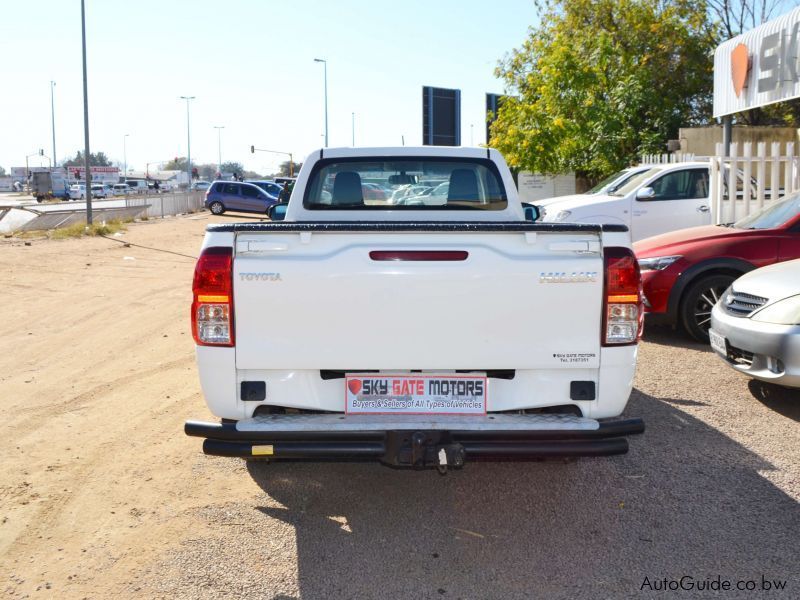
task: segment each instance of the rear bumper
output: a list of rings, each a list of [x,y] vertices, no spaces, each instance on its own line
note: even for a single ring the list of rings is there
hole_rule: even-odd
[[[392,466],[421,467],[460,467],[468,459],[530,459],[617,455],[628,451],[627,436],[644,432],[644,422],[639,418],[603,421],[564,415],[529,415],[491,414],[484,417],[466,416],[348,416],[332,413],[315,415],[269,415],[232,423],[223,424],[188,421],[185,425],[185,434],[204,438],[203,451],[208,455],[323,460],[346,460],[361,459],[376,460]]]

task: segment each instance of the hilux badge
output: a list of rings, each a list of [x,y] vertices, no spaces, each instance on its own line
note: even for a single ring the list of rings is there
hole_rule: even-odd
[[[539,282],[542,283],[575,283],[592,282],[596,281],[598,273],[596,272],[573,272],[569,273],[565,272],[541,272]]]

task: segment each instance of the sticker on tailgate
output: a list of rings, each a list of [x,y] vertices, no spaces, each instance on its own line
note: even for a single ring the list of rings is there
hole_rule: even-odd
[[[345,378],[346,414],[464,414],[486,415],[487,376],[446,375],[418,375],[348,374]]]

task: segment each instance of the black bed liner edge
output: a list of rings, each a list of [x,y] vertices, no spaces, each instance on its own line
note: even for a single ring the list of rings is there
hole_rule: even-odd
[[[294,232],[315,231],[338,232],[459,232],[467,231],[484,232],[538,232],[542,233],[557,232],[588,233],[599,232],[628,232],[628,226],[620,224],[556,223],[501,222],[468,222],[439,221],[421,222],[389,221],[339,221],[333,222],[316,221],[308,222],[230,223],[207,225],[207,232]]]

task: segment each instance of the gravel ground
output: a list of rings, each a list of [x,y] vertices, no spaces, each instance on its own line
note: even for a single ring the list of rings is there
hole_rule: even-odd
[[[667,330],[649,330],[641,347],[637,376],[627,415],[644,417],[648,428],[625,456],[569,462],[475,463],[443,477],[432,471],[399,471],[373,464],[250,463],[201,455],[199,440],[183,437],[179,425],[185,418],[209,418],[198,390],[185,314],[192,260],[119,244],[103,239],[0,246],[11,279],[10,330],[0,350],[0,399],[4,414],[16,416],[4,425],[0,449],[9,468],[0,478],[0,569],[8,597],[119,598],[612,598],[709,597],[714,591],[657,591],[664,578],[755,582],[756,591],[719,591],[722,598],[800,598],[800,394],[757,385],[727,368],[709,350]],[[195,254],[208,217],[134,225],[123,239],[139,244]],[[115,338],[90,336],[97,319],[116,319]],[[787,581],[785,590],[762,592],[762,579]],[[71,286],[82,291],[68,302],[58,295]],[[23,321],[25,313],[41,315],[38,326]],[[93,368],[77,367],[91,355],[98,359]],[[79,439],[64,427],[82,427]],[[41,418],[56,409],[59,420]],[[25,336],[41,336],[39,347]]]

